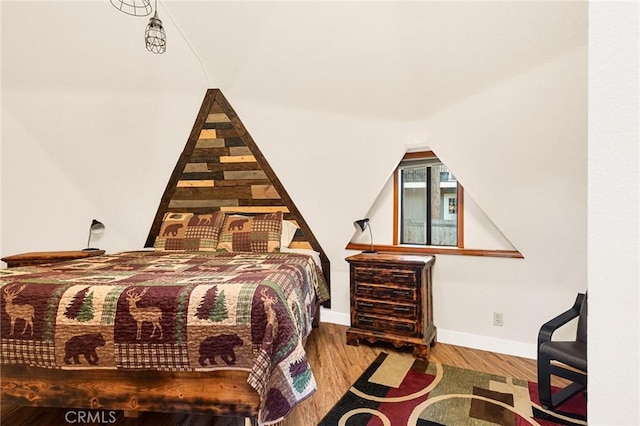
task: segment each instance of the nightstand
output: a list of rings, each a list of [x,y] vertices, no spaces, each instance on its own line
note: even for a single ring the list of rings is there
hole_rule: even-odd
[[[39,252],[32,252],[13,255],[1,258],[1,260],[7,263],[8,268],[23,266],[31,266],[35,265],[60,262],[86,258],[96,256],[102,255],[106,252],[103,250],[92,250],[83,251],[80,250],[76,251],[61,251]]]
[[[361,338],[373,344],[377,341],[386,341],[397,347],[409,345],[413,347],[413,356],[427,361],[431,346],[436,344],[436,328],[433,323],[432,278],[432,267],[435,261],[435,256],[425,256],[375,253],[376,254],[359,254],[345,258],[350,265],[351,326],[346,333],[347,345],[358,345]]]

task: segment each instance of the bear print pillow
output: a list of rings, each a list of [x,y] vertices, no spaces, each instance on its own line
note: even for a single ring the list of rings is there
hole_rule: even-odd
[[[218,245],[218,251],[263,253],[279,251],[281,238],[283,213],[280,211],[272,213],[253,216],[233,215],[229,215],[225,219]]]
[[[165,214],[161,227],[160,232],[155,241],[154,248],[161,250],[202,251],[215,251],[217,247],[222,225],[224,221],[225,216],[223,212],[218,211],[207,214],[181,213],[169,212]]]

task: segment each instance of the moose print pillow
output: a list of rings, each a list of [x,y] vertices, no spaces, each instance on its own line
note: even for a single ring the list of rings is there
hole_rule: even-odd
[[[159,234],[156,238],[154,245],[155,249],[162,250],[199,251],[215,251],[217,247],[222,225],[225,217],[224,212],[216,211],[209,214],[179,213],[171,212],[165,213]]]
[[[218,251],[263,253],[279,251],[281,237],[283,213],[279,211],[277,212],[253,216],[234,215],[226,216],[218,244]]]

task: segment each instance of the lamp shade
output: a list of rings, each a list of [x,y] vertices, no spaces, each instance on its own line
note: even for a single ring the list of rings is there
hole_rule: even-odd
[[[361,232],[362,232],[367,228],[369,221],[368,217],[364,219],[361,219],[354,222],[354,225],[357,230]]]
[[[94,234],[101,234],[104,232],[105,228],[104,224],[101,222],[93,218],[90,228],[87,245],[87,248],[83,249],[86,251],[99,250],[96,248],[91,248],[90,246],[91,236]]]
[[[371,227],[369,223],[369,218],[363,218],[365,219],[356,220],[354,223],[355,229],[362,233],[365,229],[369,228],[370,238],[370,242],[371,246],[370,250],[366,250],[362,252],[365,253],[377,253],[374,249],[373,239]]]

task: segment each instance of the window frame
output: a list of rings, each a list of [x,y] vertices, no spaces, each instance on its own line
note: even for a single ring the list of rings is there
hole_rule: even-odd
[[[437,159],[440,161],[433,151],[422,151],[416,152],[406,153],[401,162],[394,171],[394,188],[393,203],[394,207],[393,214],[393,246],[409,247],[442,248],[448,249],[455,248],[464,248],[464,190],[460,183],[456,179],[457,189],[457,202],[456,211],[457,231],[456,235],[457,239],[455,246],[433,245],[419,245],[401,244],[399,241],[400,229],[400,211],[399,207],[400,195],[400,191],[399,172],[402,162],[409,160]]]
[[[399,218],[400,214],[398,210],[399,192],[398,172],[399,164],[394,171],[393,220],[393,244],[374,244],[373,248],[379,252],[427,255],[443,254],[510,258],[518,258],[523,259],[524,257],[518,250],[490,249],[469,249],[464,247],[464,189],[458,181],[458,194],[457,219],[458,223],[457,246],[421,246],[415,245],[399,244]],[[419,151],[406,153],[401,161],[434,158],[438,158],[433,151]],[[349,242],[345,249],[352,250],[368,250],[372,247],[368,244]]]

